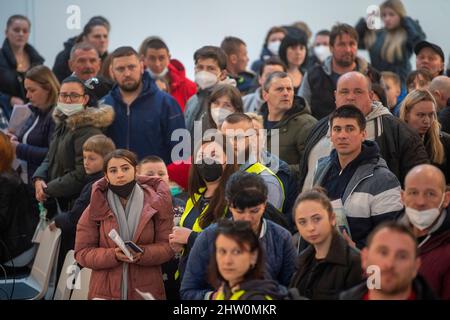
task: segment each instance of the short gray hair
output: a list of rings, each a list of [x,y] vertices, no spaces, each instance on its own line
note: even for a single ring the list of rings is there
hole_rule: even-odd
[[[97,49],[91,44],[87,42],[81,42],[76,44],[72,47],[72,48],[70,52],[70,60],[73,60],[75,57],[75,53],[77,50],[88,51],[95,50],[96,54],[97,52],[97,57],[100,58],[100,56]]]
[[[272,82],[276,79],[280,79],[289,78],[289,77],[288,73],[284,72],[277,71],[270,74],[269,75],[263,85],[263,89],[267,92],[270,88]]]

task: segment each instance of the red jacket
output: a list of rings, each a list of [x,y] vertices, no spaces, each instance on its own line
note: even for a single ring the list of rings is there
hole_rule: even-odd
[[[165,299],[165,293],[161,269],[161,265],[171,259],[174,255],[168,243],[168,238],[173,226],[173,217],[171,196],[168,187],[161,179],[148,177],[138,176],[137,181],[144,191],[144,205],[140,220],[133,241],[145,250],[140,261],[135,264],[129,264],[128,275],[128,299],[143,299],[135,290],[137,288],[144,292],[149,292],[157,299]],[[108,182],[103,178],[94,184],[92,188],[91,202],[78,222],[75,247],[75,258],[79,264],[92,269],[88,298],[116,299],[120,299],[121,294],[122,262],[116,261],[114,249],[117,245],[107,236],[113,228],[119,231],[119,226],[114,214],[108,204],[106,196]]]
[[[441,232],[437,235],[432,235],[424,244],[420,249],[421,266],[419,272],[425,279],[430,286],[441,299],[446,300],[450,300],[450,230],[448,229],[445,231]]]
[[[196,84],[187,78],[186,75],[185,69],[182,63],[176,59],[172,59],[168,66],[170,81],[170,93],[173,98],[177,101],[181,108],[184,113],[184,111],[186,102],[188,101],[190,97],[196,94],[197,90]]]

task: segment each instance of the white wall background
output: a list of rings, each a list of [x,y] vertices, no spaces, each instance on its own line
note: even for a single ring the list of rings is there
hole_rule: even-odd
[[[218,45],[225,36],[232,35],[242,38],[248,45],[249,56],[252,61],[258,58],[264,38],[268,29],[275,25],[290,24],[295,21],[302,20],[308,24],[313,32],[323,28],[330,28],[336,22],[346,22],[354,26],[360,17],[365,15],[366,9],[370,4],[381,4],[381,0],[224,0],[124,0],[0,0],[0,28],[5,28],[7,19],[11,14],[25,14],[32,20],[32,32],[29,40],[45,58],[47,66],[53,66],[55,56],[63,47],[63,42],[70,37],[80,34],[81,30],[69,30],[66,26],[66,21],[69,16],[66,12],[68,5],[78,5],[81,10],[81,28],[93,15],[102,15],[108,18],[113,26],[110,36],[110,51],[121,45],[131,45],[137,49],[144,38],[151,35],[158,35],[166,41],[173,56],[185,64],[188,74],[192,78],[194,65],[192,56],[195,50],[206,44]],[[419,20],[422,27],[427,35],[427,39],[440,45],[447,56],[450,52],[450,43],[448,19],[450,12],[450,0],[403,0],[409,16]],[[0,42],[4,41],[4,35],[1,31]]]

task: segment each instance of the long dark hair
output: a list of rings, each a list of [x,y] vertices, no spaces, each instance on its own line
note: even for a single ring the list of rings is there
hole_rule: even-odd
[[[206,211],[199,220],[199,226],[203,229],[223,217],[226,208],[225,193],[225,186],[228,179],[238,168],[233,160],[231,164],[227,163],[220,179],[220,183],[209,203],[208,209]],[[199,194],[199,189],[206,188],[206,183],[202,178],[195,164],[195,158],[200,149],[204,144],[211,143],[217,143],[222,147],[224,154],[227,154],[225,137],[218,133],[213,140],[202,140],[193,154],[193,162],[190,168],[189,176],[188,191],[189,195],[193,202],[194,206],[198,206],[200,204],[195,199],[195,194]]]
[[[218,289],[225,280],[220,273],[218,268],[216,256],[216,241],[220,234],[221,235],[233,240],[237,243],[242,250],[247,250],[253,253],[257,252],[257,257],[256,264],[248,270],[244,277],[243,281],[258,279],[263,279],[265,270],[263,249],[257,236],[252,229],[250,223],[247,221],[234,221],[226,219],[223,219],[218,222],[217,232],[213,242],[213,251],[208,268],[208,279],[210,283],[214,288]]]
[[[207,112],[206,112],[209,124],[211,128],[219,129],[216,124],[212,117],[211,112],[211,106],[215,101],[224,96],[228,96],[232,105],[235,109],[235,113],[244,113],[243,107],[243,103],[241,95],[237,88],[229,84],[217,84],[214,88],[207,100]]]

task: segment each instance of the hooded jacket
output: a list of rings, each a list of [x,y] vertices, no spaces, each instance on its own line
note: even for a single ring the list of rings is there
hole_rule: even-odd
[[[310,245],[299,256],[297,265],[299,269],[293,277],[289,287],[294,287],[298,289],[300,295],[315,300],[322,300],[337,299],[340,292],[348,289],[360,283],[362,279],[362,274],[360,253],[356,250],[348,245],[344,238],[336,231],[333,232],[331,244],[327,256],[323,260],[314,265],[315,255],[316,253],[314,247]]]
[[[8,39],[5,39],[2,47],[0,51],[0,91],[8,97],[8,101],[13,96],[18,97],[25,101],[27,100],[24,85],[24,74],[19,73],[17,70],[17,62]],[[43,57],[38,53],[34,47],[29,44],[26,44],[24,50],[28,54],[30,61],[30,68],[31,68],[37,65],[42,65],[45,61]]]
[[[267,131],[267,140],[266,145],[269,151],[273,153],[276,151],[271,149],[272,145],[274,139],[278,139],[279,145],[279,158],[287,163],[292,171],[298,173],[298,165],[303,156],[307,138],[311,130],[317,121],[314,117],[311,116],[309,108],[307,107],[303,98],[295,96],[294,99],[292,108],[287,111],[282,118],[272,129]],[[264,124],[268,121],[269,112],[267,102],[260,108],[264,119]]]
[[[143,176],[137,176],[137,183],[142,187],[144,194],[144,203],[140,219],[132,241],[144,250],[141,259],[136,263],[129,264],[128,271],[128,300],[143,299],[135,289],[139,289],[143,292],[149,292],[158,300],[165,299],[165,295],[161,265],[171,259],[174,255],[169,245],[168,238],[173,226],[172,202],[168,186],[159,178]],[[92,269],[88,295],[88,299],[99,298],[110,300],[118,300],[121,296],[121,290],[123,262],[117,260],[115,254],[116,243],[107,236],[112,229],[119,230],[118,222],[107,201],[108,181],[104,178],[94,184],[92,188],[91,202],[79,220],[77,227],[77,234],[75,246],[75,258],[80,265]]]
[[[366,116],[367,126],[365,127],[373,126],[375,133],[375,139],[380,149],[381,156],[386,162],[389,169],[398,179],[402,184],[407,173],[415,166],[421,164],[428,163],[428,156],[420,136],[406,124],[395,117],[380,103],[374,101],[372,104],[372,111]],[[315,156],[310,153],[321,139],[327,136],[329,132],[329,122],[328,118],[323,118],[317,123],[308,136],[303,159],[300,163],[300,175],[299,186],[302,187],[304,183],[309,170],[314,170],[314,168],[308,168],[308,163],[310,156]],[[329,142],[329,133],[327,138]]]
[[[184,112],[185,106],[190,97],[192,97],[197,91],[197,85],[186,77],[186,71],[184,65],[179,61],[175,59],[171,59],[170,63],[168,66],[170,81],[170,95],[177,101],[180,106],[182,111]]]
[[[352,239],[356,244],[358,248],[364,248],[366,238],[373,229],[380,223],[386,220],[394,220],[402,208],[400,197],[400,184],[398,180],[395,176],[388,168],[385,161],[379,156],[379,150],[374,142],[370,141],[364,141],[362,150],[360,156],[347,165],[344,170],[351,169],[352,163],[358,161],[353,173],[346,184],[336,185],[343,190],[339,190],[342,195],[341,199],[343,207],[350,229]],[[328,187],[324,183],[326,179],[331,182],[336,182],[336,177],[340,178],[339,171],[331,176],[326,176],[330,172],[337,172],[333,170],[336,165],[340,167],[336,150],[333,150],[330,156],[319,160],[314,177],[314,185]]]
[[[421,259],[421,265],[419,270],[419,274],[422,275],[430,286],[439,297],[444,300],[450,300],[450,216],[448,208],[443,210],[442,215],[434,227],[432,227],[428,236],[419,243],[419,256]],[[404,213],[398,222],[405,225],[410,225],[410,223],[407,215]]]
[[[332,76],[333,72],[332,67],[332,55],[326,59],[322,65],[314,65],[305,75],[298,93],[298,95],[304,98],[311,107],[311,112],[312,116],[319,120],[327,116],[334,111],[336,107],[335,102],[334,92],[336,89],[336,83],[333,82]],[[356,70],[366,75],[378,74],[376,70],[370,66],[368,62],[362,58],[356,56]]]
[[[122,148],[130,150],[137,153],[139,160],[149,155],[156,155],[162,158],[166,164],[171,163],[171,154],[172,148],[179,142],[171,140],[172,133],[177,129],[185,129],[183,115],[179,105],[172,97],[158,88],[155,82],[150,76],[148,72],[144,72],[142,80],[143,82],[142,92],[128,107],[124,102],[122,98],[119,86],[116,84],[108,95],[104,97],[103,103],[112,106],[115,112],[115,117],[114,121],[107,131],[108,135],[114,142],[117,148]]]
[[[47,184],[46,193],[51,197],[57,198],[62,210],[69,210],[73,201],[78,197],[84,185],[85,172],[83,162],[82,148],[85,141],[90,137],[97,134],[102,134],[102,130],[112,123],[114,116],[114,112],[110,106],[103,106],[99,108],[91,108],[89,107],[78,113],[68,117],[63,114],[56,107],[52,115],[55,122],[55,129],[53,137],[51,141],[48,153],[41,165],[36,170],[33,179],[39,178],[44,180]]]

